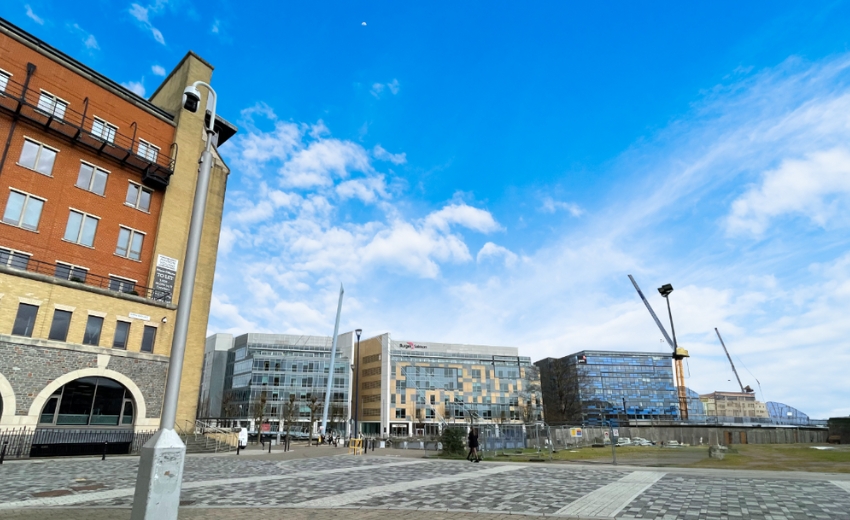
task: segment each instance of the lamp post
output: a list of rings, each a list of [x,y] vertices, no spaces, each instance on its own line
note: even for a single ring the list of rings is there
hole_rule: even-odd
[[[673,292],[673,288],[671,284],[666,284],[659,288],[658,289],[659,293],[664,297],[667,303],[668,311],[673,339],[674,349],[678,349],[678,346],[675,333],[675,328],[673,322],[672,315],[669,298],[668,299],[669,294]]]
[[[177,520],[186,447],[174,429],[189,322],[203,226],[204,215],[213,159],[211,151],[216,113],[216,95],[211,86],[199,81],[184,89],[183,108],[196,113],[200,100],[199,85],[209,90],[206,107],[210,114],[209,124],[204,128],[206,135],[206,145],[201,155],[186,249],[164,398],[159,430],[142,448],[139,464],[131,520]]]
[[[357,340],[354,358],[355,357],[354,369],[355,371],[355,384],[354,407],[354,429],[352,432],[352,438],[356,438],[358,433],[359,433],[357,416],[359,412],[359,348],[362,329],[357,328],[355,332]]]

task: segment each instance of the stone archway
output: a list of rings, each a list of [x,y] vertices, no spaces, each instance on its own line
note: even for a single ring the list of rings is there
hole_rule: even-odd
[[[13,425],[13,421],[16,413],[16,400],[13,388],[5,377],[0,373],[0,399],[2,399],[2,415],[0,415],[0,425],[9,426]]]
[[[146,423],[145,419],[147,413],[145,399],[137,385],[128,377],[118,372],[103,368],[88,368],[67,373],[54,380],[41,390],[38,395],[34,398],[29,410],[29,416],[36,425],[39,416],[47,401],[54,392],[68,383],[84,377],[102,377],[111,379],[123,385],[130,393],[135,402],[137,422],[136,427],[141,423]]]

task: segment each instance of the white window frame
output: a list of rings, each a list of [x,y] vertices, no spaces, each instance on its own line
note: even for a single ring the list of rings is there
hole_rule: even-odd
[[[37,106],[38,110],[60,120],[64,119],[65,112],[70,105],[68,101],[55,95],[48,91],[41,89],[39,100]],[[48,98],[50,99],[51,105],[49,111],[46,107],[42,107],[42,101]],[[57,114],[56,107],[62,104],[61,114]]]
[[[108,276],[109,282],[110,282],[108,288],[114,291],[117,289],[112,289],[112,283],[115,281],[123,285],[125,282],[133,284],[131,290],[135,290],[136,286],[137,286],[139,281],[116,275],[110,273]],[[120,285],[117,291],[126,294],[130,291],[122,291],[121,288],[122,286]]]
[[[129,191],[129,185],[135,185],[139,190],[137,194],[135,204],[127,202],[125,194],[125,200],[124,204],[146,213],[150,213],[150,205],[152,201],[153,197],[153,190],[142,185],[142,184],[131,181],[129,181],[128,189]],[[143,209],[139,207],[139,204],[141,197],[142,190],[150,194],[149,200],[149,204],[147,209]]]
[[[8,202],[12,192],[25,196],[25,200],[19,216],[18,224],[14,224],[6,221],[3,217],[0,217],[0,222],[29,231],[38,232],[38,224],[39,226],[42,215],[40,211],[39,215],[38,222],[34,230],[22,225],[24,216],[26,212],[27,205],[30,199],[35,199],[42,202],[42,212],[47,199],[39,197],[19,189],[10,188],[9,192],[9,196],[6,201],[6,206],[4,209],[4,215],[9,202]]]
[[[109,142],[114,144],[115,137],[119,128],[119,127],[102,118],[93,115],[92,126],[92,134],[99,139]],[[95,123],[101,124],[103,130],[107,130],[107,134],[108,135],[104,136],[102,131],[100,134],[96,133],[95,128]],[[111,130],[111,136],[108,131]]]
[[[81,271],[85,271],[86,277],[82,280],[85,282],[89,273],[90,269],[86,267],[81,266],[58,260],[54,261],[56,266],[64,266],[68,268],[68,278],[63,278],[56,275],[54,269],[54,277],[71,281],[70,280],[74,275],[75,270]]]
[[[5,93],[9,81],[13,75],[13,74],[3,69],[0,69],[0,94]]]
[[[161,150],[160,148],[145,140],[140,138],[137,147],[137,155],[146,159],[151,162],[156,162],[156,161]],[[153,156],[149,153],[153,150]],[[145,150],[142,149],[143,145],[145,146]]]
[[[13,265],[12,264],[16,254],[22,256],[27,256],[27,266],[29,261],[32,257],[32,253],[29,253],[22,251],[0,246],[0,251],[4,251],[9,255],[5,262],[0,263],[0,265],[11,268],[18,269],[22,269]],[[23,268],[25,271],[26,267]]]
[[[130,231],[129,239],[127,244],[126,251],[126,255],[121,255],[118,251],[120,245],[120,241],[116,246],[115,255],[120,257],[135,261],[140,261],[142,252],[140,249],[139,253],[139,257],[138,259],[130,257],[132,242],[133,244],[133,238],[135,234],[139,234],[143,236],[142,243],[142,249],[144,246],[144,239],[148,233],[123,225],[119,225],[119,242],[121,237],[120,230],[123,229]]]
[[[97,231],[97,225],[99,225],[100,217],[72,207],[69,207],[69,221],[70,219],[70,213],[79,213],[82,217],[79,228],[77,231],[77,239],[73,241],[65,238],[64,233],[62,240],[66,242],[72,243],[83,246],[83,247],[94,248],[94,236],[92,241],[92,245],[87,245],[80,242],[80,238],[85,227],[86,217],[94,219],[98,222],[95,227],[95,236]],[[66,224],[66,233],[67,231],[67,222]]]
[[[90,166],[93,170],[91,178],[89,180],[89,186],[87,187],[81,186],[75,182],[75,186],[91,193],[101,196],[105,196],[106,184],[112,171],[105,169],[85,160],[81,160],[81,165],[84,164]],[[95,178],[95,173],[98,171],[105,173],[107,178],[104,184],[104,194],[98,193],[92,190]],[[79,179],[79,172],[78,174],[78,181]]]
[[[35,139],[25,135],[23,140],[29,142],[32,144],[39,146],[39,150],[36,155],[36,159],[33,165],[31,167],[20,162],[20,154],[18,160],[16,163],[17,165],[43,175],[52,177],[52,172],[56,157],[54,158],[54,162],[49,173],[42,172],[37,169],[41,155],[42,150],[46,148],[47,149],[54,152],[55,156],[59,156],[60,150]],[[23,145],[20,152],[23,153]]]

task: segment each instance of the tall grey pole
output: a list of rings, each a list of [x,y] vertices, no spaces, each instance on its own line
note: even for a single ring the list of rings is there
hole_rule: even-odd
[[[330,399],[331,395],[334,371],[334,366],[338,340],[338,334],[344,291],[342,283],[340,289],[338,305],[333,336],[330,367],[323,410],[321,432],[323,435],[327,435],[327,424],[328,410],[330,406]]]
[[[131,516],[131,520],[177,520],[186,447],[174,430],[188,329],[203,226],[204,215],[213,159],[210,149],[214,134],[215,108],[215,92],[207,83],[197,82],[193,86],[203,85],[210,90],[206,108],[211,111],[210,124],[205,130],[207,135],[205,149],[201,155],[182,275],[163,406],[159,431],[142,447]]]

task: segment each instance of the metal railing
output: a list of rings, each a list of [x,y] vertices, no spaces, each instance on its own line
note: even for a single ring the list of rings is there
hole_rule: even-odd
[[[136,296],[155,301],[171,302],[171,291],[163,291],[150,287],[139,285],[124,279],[115,279],[86,272],[83,279],[66,265],[46,262],[29,258],[24,260],[22,256],[18,255],[9,259],[8,265],[0,264],[0,272],[14,274],[18,271],[25,271],[50,276],[54,278],[61,279],[80,284],[108,290],[118,293]],[[67,277],[56,274],[58,270],[69,271]]]
[[[142,446],[154,435],[155,431],[138,431],[118,429],[88,429],[42,428],[32,429],[24,427],[0,431],[0,451],[6,460],[34,457],[79,456],[86,455],[127,455],[138,454]]]
[[[84,101],[84,111],[80,113],[67,106],[61,111],[53,107],[39,107],[40,92],[31,88],[25,89],[24,85],[9,78],[4,92],[0,92],[0,110],[6,111],[14,118],[23,118],[67,140],[81,144],[99,155],[104,155],[124,165],[130,166],[143,172],[143,180],[148,180],[161,187],[167,186],[174,169],[177,148],[172,144],[172,156],[157,151],[156,156],[139,154],[139,144],[141,140],[136,137],[137,124],[133,122],[130,126],[135,129],[132,137],[120,133],[111,128],[106,137],[93,133],[94,118],[88,115],[88,97]]]
[[[203,421],[197,420],[184,420],[182,425],[176,425],[177,432],[184,440],[188,444],[190,440],[196,443],[202,443],[204,449],[213,451],[217,453],[221,451],[229,451],[237,446],[238,440],[238,435],[233,431],[213,426]]]

